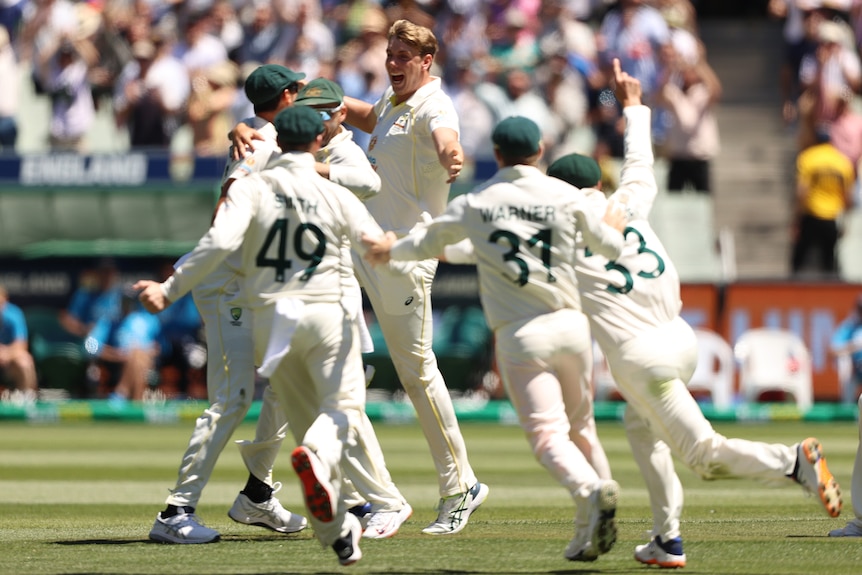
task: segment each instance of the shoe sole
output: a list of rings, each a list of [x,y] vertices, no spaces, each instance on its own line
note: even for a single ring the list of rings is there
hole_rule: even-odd
[[[591,539],[592,548],[597,550],[598,554],[604,554],[609,552],[615,544],[617,536],[617,527],[615,521],[615,514],[619,496],[619,485],[613,480],[604,482],[600,488],[598,496],[599,515],[599,519]]]
[[[205,544],[214,543],[220,541],[220,535],[216,535],[214,538],[205,540],[192,540],[180,538],[174,538],[167,535],[152,532],[148,535],[150,540],[161,544]]]
[[[685,567],[686,563],[685,561],[671,561],[661,562],[656,559],[643,560],[635,556],[635,560],[642,564],[649,565],[655,565],[661,568],[681,568]]]
[[[291,457],[292,465],[302,484],[307,508],[313,517],[322,522],[327,523],[332,521],[334,517],[331,495],[318,478],[315,472],[311,454],[307,448],[300,446],[293,451]]]
[[[304,524],[298,528],[282,527],[277,527],[263,521],[256,521],[245,514],[237,516],[233,513],[235,513],[232,508],[228,513],[229,518],[238,523],[251,526],[256,526],[265,528],[275,532],[286,534],[295,533],[299,532],[305,529],[308,525]]]
[[[843,504],[839,486],[827,466],[821,443],[816,438],[808,438],[801,443],[802,452],[806,459],[814,468],[818,477],[817,494],[828,515],[834,518],[840,515]]]

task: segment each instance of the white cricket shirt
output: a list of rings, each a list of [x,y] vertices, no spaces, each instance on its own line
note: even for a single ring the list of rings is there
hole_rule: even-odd
[[[419,260],[433,257],[443,252],[444,247],[470,238],[477,266],[481,301],[490,327],[496,329],[508,323],[566,308],[581,309],[574,267],[577,231],[581,232],[593,249],[610,257],[617,257],[622,246],[622,235],[601,221],[604,212],[595,212],[587,201],[584,192],[531,166],[519,165],[503,168],[486,183],[452,200],[442,215],[396,242],[390,252],[394,260]]]
[[[440,78],[435,78],[401,104],[394,104],[394,92],[390,86],[374,107],[377,121],[368,146],[367,157],[381,178],[381,192],[365,204],[382,227],[399,235],[405,234],[421,219],[420,214],[424,211],[434,216],[441,214],[447,205],[449,193],[448,173],[440,164],[432,136],[433,131],[439,128],[449,128],[459,133],[458,117],[451,99],[442,91]]]
[[[590,319],[593,336],[604,349],[612,349],[638,334],[669,322],[678,316],[681,308],[679,276],[663,245],[649,224],[648,217],[657,193],[657,188],[653,168],[653,156],[650,129],[650,109],[645,106],[631,106],[623,109],[626,120],[626,129],[624,138],[625,156],[618,189],[607,200],[600,192],[590,193],[589,198],[602,212],[607,201],[618,202],[626,206],[629,222],[624,232],[625,244],[619,257],[607,258],[582,248],[577,251],[576,271],[580,289],[583,310]]]

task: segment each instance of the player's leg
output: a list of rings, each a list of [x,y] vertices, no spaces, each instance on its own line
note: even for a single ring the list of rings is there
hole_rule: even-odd
[[[342,463],[342,470],[345,476],[345,488],[351,491],[342,491],[349,509],[357,504],[357,496],[370,505],[370,512],[363,518],[365,525],[363,536],[367,538],[386,538],[394,536],[404,522],[412,516],[412,509],[393,481],[387,467],[382,450],[371,422],[363,410],[354,433],[348,438]]]
[[[194,292],[195,302],[203,319],[208,349],[207,376],[207,388],[210,405],[197,419],[189,442],[180,464],[177,481],[166,501],[166,509],[159,513],[149,538],[165,542],[190,543],[216,541],[220,535],[214,530],[204,527],[194,513],[204,487],[208,482],[218,458],[237,426],[244,420],[253,399],[254,363],[251,333],[251,315],[247,310],[226,304],[217,292]]]
[[[829,532],[829,537],[862,537],[862,396],[860,396],[857,401],[860,417],[858,418],[859,432],[859,443],[857,447],[851,479],[851,503],[854,516],[845,527],[833,530]]]
[[[618,349],[607,351],[609,366],[626,400],[649,424],[654,434],[671,448],[672,452],[704,479],[749,478],[771,485],[785,485],[792,480],[799,483],[808,491],[818,494],[824,506],[831,515],[837,506],[840,511],[840,498],[837,485],[826,467],[819,444],[812,439],[790,446],[725,437],[714,430],[683,383],[690,377],[696,362],[696,338],[691,329],[680,317],[672,322],[627,342]]]
[[[560,382],[551,370],[558,354],[579,353],[591,346],[586,318],[578,312],[564,311],[504,326],[495,331],[495,352],[502,381],[535,457],[561,485],[569,491],[576,505],[575,534],[564,555],[571,560],[595,560],[600,554],[608,552],[616,539],[615,515],[617,484],[611,480],[602,480],[570,437],[570,426]]]
[[[412,274],[401,278],[379,275],[364,262],[355,260],[356,270],[365,289],[386,342],[389,353],[399,378],[417,414],[417,418],[428,443],[437,472],[441,498],[439,518],[423,531],[430,534],[447,534],[456,532],[452,525],[451,517],[463,518],[457,522],[460,531],[471,511],[478,507],[487,495],[488,487],[479,483],[468,461],[467,452],[449,393],[432,349],[433,330],[430,291],[436,266],[435,262],[422,262]]]
[[[308,304],[296,329],[291,349],[271,379],[272,385],[285,409],[287,419],[299,445],[292,454],[292,463],[299,476],[316,535],[323,545],[332,547],[342,564],[351,564],[361,557],[358,545],[361,529],[356,518],[348,513],[340,491],[344,449],[361,425],[361,417],[365,404],[365,381],[358,341],[354,338],[355,326],[345,315],[340,305],[324,304]],[[315,413],[311,414],[309,397],[314,398],[316,405]],[[298,410],[305,414],[296,418]],[[303,371],[295,367],[301,363]]]
[[[581,451],[601,479],[611,479],[612,475],[607,457],[598,437],[594,415],[594,406],[593,389],[591,383],[593,361],[592,356],[592,345],[580,346],[574,340],[575,348],[554,358],[553,365],[561,387],[563,400],[570,427],[569,438]],[[573,316],[572,320],[577,323],[581,323],[580,318]],[[587,321],[583,314],[577,314],[583,317],[583,322]],[[585,334],[589,333],[587,324]]]
[[[636,546],[634,559],[647,564],[656,564],[662,567],[684,567],[686,559],[681,546],[680,519],[684,498],[682,486],[674,467],[672,455],[669,446],[654,436],[648,423],[629,405],[626,409],[624,417],[625,431],[636,463],[646,484],[651,506],[653,526],[648,544]]]

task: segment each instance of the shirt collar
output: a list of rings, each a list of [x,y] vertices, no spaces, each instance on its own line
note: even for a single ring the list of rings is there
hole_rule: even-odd
[[[402,104],[414,108],[433,93],[441,88],[442,82],[440,77],[432,76],[431,81],[421,87]],[[400,105],[395,103],[396,96],[393,92],[389,99],[391,105],[394,106]]]

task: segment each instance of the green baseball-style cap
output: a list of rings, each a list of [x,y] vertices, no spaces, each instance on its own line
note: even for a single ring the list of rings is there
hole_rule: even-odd
[[[280,96],[283,91],[306,76],[301,72],[295,72],[283,66],[275,64],[265,64],[255,69],[247,78],[244,85],[246,95],[252,104],[256,105],[269,102]]]
[[[306,144],[311,142],[324,131],[324,125],[319,113],[310,107],[304,106],[290,106],[280,111],[275,117],[273,123],[276,129],[278,141],[287,144]]]
[[[321,105],[329,105],[333,107],[341,105],[344,97],[344,93],[342,89],[337,83],[325,78],[318,78],[309,82],[299,93],[294,103],[298,105],[314,106]]]
[[[562,180],[578,188],[595,188],[602,178],[601,168],[593,158],[576,153],[572,153],[561,157],[551,164],[547,171],[548,175]]]
[[[494,129],[492,135],[492,141],[496,149],[506,156],[517,157],[527,157],[539,153],[540,143],[542,139],[541,131],[535,122],[527,118],[519,116],[513,116],[500,121]]]

